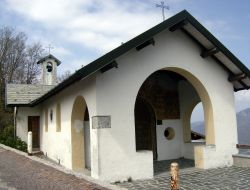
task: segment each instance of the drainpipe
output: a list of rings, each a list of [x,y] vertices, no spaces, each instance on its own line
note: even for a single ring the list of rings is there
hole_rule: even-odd
[[[16,122],[17,112],[18,110],[16,106],[14,108],[14,139],[16,139]]]

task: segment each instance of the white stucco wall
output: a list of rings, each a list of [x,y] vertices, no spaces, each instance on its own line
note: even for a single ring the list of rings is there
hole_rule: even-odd
[[[97,113],[100,115],[111,115],[111,129],[99,129],[99,159],[100,169],[99,178],[105,180],[111,180],[125,179],[129,177],[135,178],[147,178],[152,176],[152,167],[153,163],[151,159],[150,164],[146,165],[145,162],[149,162],[151,154],[145,155],[139,158],[140,154],[135,151],[134,105],[136,96],[141,85],[148,76],[159,69],[168,68],[181,68],[193,74],[206,88],[212,104],[215,130],[215,139],[216,149],[215,154],[219,157],[214,160],[218,165],[223,166],[224,162],[220,160],[227,159],[231,165],[232,158],[231,154],[236,151],[235,145],[237,141],[236,124],[234,108],[234,100],[232,84],[227,81],[228,74],[211,58],[203,59],[200,55],[200,48],[190,39],[186,36],[180,30],[173,33],[165,31],[155,37],[155,46],[148,46],[140,51],[132,50],[118,59],[118,69],[113,69],[97,76]],[[225,156],[221,157],[219,152],[225,152]],[[226,131],[226,134],[222,131]]]
[[[52,159],[56,160],[60,159],[61,164],[68,168],[72,168],[71,147],[71,117],[73,105],[75,100],[77,96],[83,96],[87,104],[89,112],[90,120],[90,127],[91,125],[91,116],[96,115],[95,110],[96,105],[95,96],[96,98],[95,91],[95,78],[91,77],[83,81],[76,83],[58,94],[47,101],[43,103],[43,109],[48,108],[48,110],[52,109],[54,113],[54,118],[55,116],[56,106],[57,102],[61,104],[61,132],[56,132],[56,124],[55,119],[51,122],[49,118],[48,132],[45,132],[45,126],[43,128],[41,141],[42,141],[41,145],[41,150],[46,154]],[[41,116],[41,121],[43,121],[43,126],[44,126],[44,110]],[[96,144],[92,140],[91,149],[94,149],[93,145]],[[94,172],[95,171],[95,167],[90,166]],[[93,135],[91,129],[90,131],[90,135]],[[84,119],[84,114],[82,117],[82,122]]]
[[[40,116],[41,109],[40,106],[37,106],[32,108],[28,107],[22,107],[18,108],[17,116],[16,121],[16,132],[17,136],[21,138],[23,141],[27,142],[28,134],[28,116]],[[41,130],[41,126],[40,124],[40,128]]]
[[[28,116],[40,116],[40,148],[44,153],[46,155],[57,162],[60,160],[60,164],[70,169],[72,168],[71,147],[71,115],[74,102],[77,96],[83,96],[87,104],[89,112],[90,118],[88,125],[92,126],[91,121],[91,117],[96,114],[95,76],[93,76],[83,81],[83,80],[79,82],[72,85],[68,88],[39,105],[39,106],[32,108],[21,107],[18,111],[17,122],[17,135],[23,140],[27,141],[28,124],[27,120]],[[60,103],[61,109],[61,131],[59,132],[56,131],[56,107],[57,103]],[[48,132],[45,131],[45,109],[48,109]],[[92,141],[90,145],[91,152],[95,152],[97,145],[96,141]],[[93,166],[91,166],[93,174],[98,167],[98,163]],[[53,121],[50,120],[50,110],[53,110]],[[94,139],[95,135],[90,128],[90,134]],[[82,121],[85,119],[83,114]],[[90,158],[94,160],[94,158]]]

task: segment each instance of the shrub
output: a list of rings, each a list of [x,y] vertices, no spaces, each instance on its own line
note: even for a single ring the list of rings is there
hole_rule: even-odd
[[[15,148],[22,151],[27,152],[27,143],[23,141],[18,137],[17,137],[15,141]]]
[[[0,129],[0,143],[5,144],[7,146],[11,146],[9,147],[15,148],[22,151],[27,152],[27,143],[23,141],[18,137],[17,136],[14,140],[14,127],[10,125],[9,126],[5,126],[5,127]]]
[[[1,129],[0,138],[1,140],[5,141],[9,138],[14,138],[14,127],[10,125],[6,126]]]

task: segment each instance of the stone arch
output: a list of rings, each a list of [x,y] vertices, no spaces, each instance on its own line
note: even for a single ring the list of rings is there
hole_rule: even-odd
[[[86,166],[85,159],[85,155],[84,136],[84,118],[86,114],[87,106],[85,99],[81,96],[77,96],[74,101],[72,110],[71,119],[71,137],[72,165],[72,169],[76,171],[81,171],[85,169],[85,164]]]
[[[137,97],[140,90],[143,84],[154,72],[162,70],[171,71],[180,75],[185,78],[189,82],[190,82],[198,94],[202,103],[204,111],[205,128],[206,140],[206,144],[213,145],[215,144],[214,124],[213,117],[213,110],[211,100],[208,93],[206,89],[200,80],[193,74],[187,70],[177,67],[165,67],[165,68],[154,71],[150,73],[144,81],[142,81],[137,92],[136,97],[134,101],[134,108],[135,106]],[[184,142],[188,142],[190,140],[188,139],[184,139]],[[188,120],[189,119],[187,116],[186,120]],[[191,109],[190,113],[193,110]],[[135,122],[135,117],[134,120]],[[189,126],[190,128],[190,123]]]

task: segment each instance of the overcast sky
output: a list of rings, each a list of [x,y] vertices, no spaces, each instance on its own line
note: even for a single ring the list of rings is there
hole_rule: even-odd
[[[0,0],[0,26],[9,26],[13,27],[18,31],[24,31],[28,36],[30,42],[37,41],[43,44],[44,48],[50,44],[54,47],[51,53],[63,62],[59,68],[59,73],[63,73],[67,70],[73,72],[82,66],[87,64],[121,44],[121,42],[125,42],[162,21],[161,10],[154,5],[161,2],[154,0],[62,0]],[[164,1],[171,8],[165,12],[167,18],[185,9],[187,10],[211,32],[250,69],[250,0],[244,0],[239,1],[233,0],[166,0]],[[250,92],[245,91],[236,94],[236,105],[237,111],[250,107]]]

